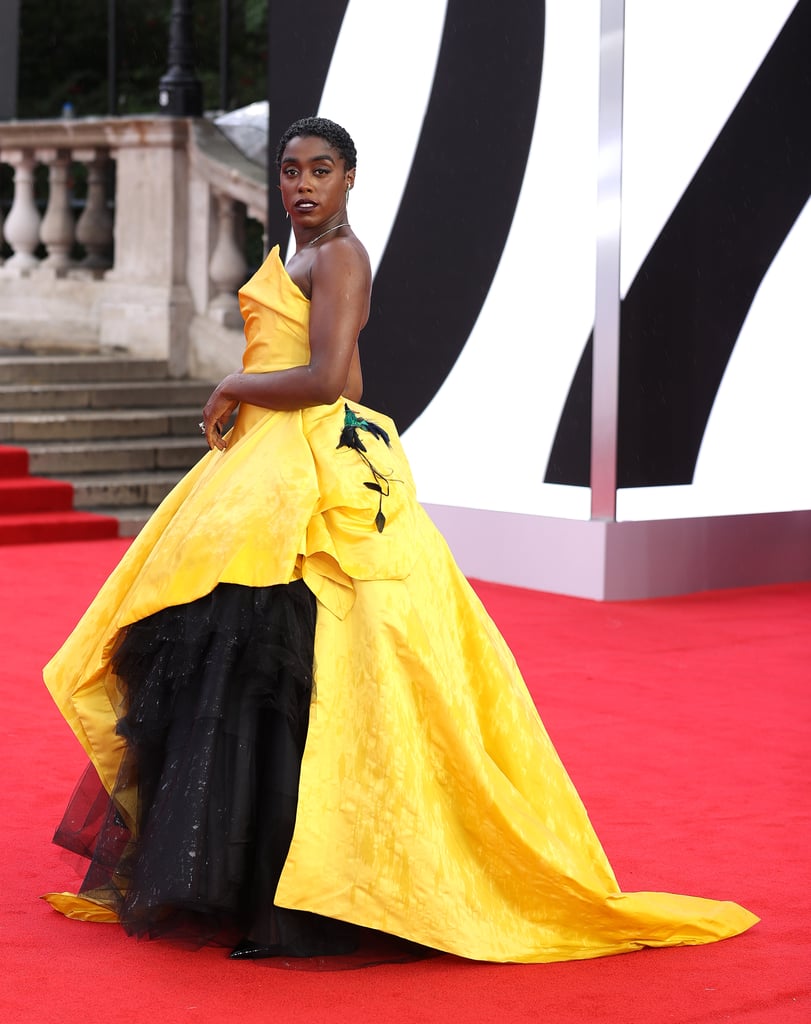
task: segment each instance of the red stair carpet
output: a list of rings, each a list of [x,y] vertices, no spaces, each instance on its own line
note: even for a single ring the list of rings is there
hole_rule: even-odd
[[[0,446],[0,546],[12,544],[48,542],[67,540],[86,540],[116,537],[118,533],[118,521],[113,518],[73,509],[73,487],[68,483],[30,476],[28,472],[28,452],[23,448]]]
[[[66,921],[36,897],[43,892],[76,886],[73,867],[49,841],[84,762],[80,749],[40,682],[41,667],[60,643],[129,542],[117,540],[10,546],[0,552],[0,763],[4,808],[0,862],[0,1019],[5,1024],[261,1024],[485,1024],[808,1024],[811,1017],[811,787],[809,770],[811,701],[811,584],[751,588],[652,601],[604,604],[484,584],[475,585],[516,653],[538,707],[583,797],[624,889],[661,889],[738,900],[763,918],[743,936],[710,946],[654,950],[590,961],[535,966],[478,964],[447,956],[355,970],[290,970],[275,962],[233,963],[217,947],[190,951],[164,941],[135,941],[114,926]]]

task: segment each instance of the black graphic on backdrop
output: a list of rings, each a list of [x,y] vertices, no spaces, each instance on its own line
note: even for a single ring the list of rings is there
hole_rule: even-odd
[[[304,12],[298,5],[268,3],[268,90],[269,112],[268,139],[268,179],[269,187],[267,236],[271,245],[287,240],[290,230],[276,186],[279,178],[275,163],[276,146],[282,134],[294,121],[317,113],[333,54],[349,0],[310,0]],[[327,116],[340,121],[340,112],[330,112]]]
[[[432,92],[397,218],[374,282],[372,315],[361,339],[364,374],[364,400],[394,417],[403,431],[429,403],[452,368],[468,338],[490,288],[513,218],[533,133],[542,67],[545,17],[545,0],[506,0],[498,5],[470,5],[468,0],[449,0]],[[269,197],[268,236],[271,242],[286,238],[289,230],[280,202],[275,202],[275,141],[292,121],[318,110],[333,51],[348,4],[338,0],[311,0],[303,22],[300,11],[271,3],[269,19]],[[358,81],[358,88],[373,90],[379,87],[374,81]],[[392,97],[391,116],[395,117],[399,97]],[[327,111],[327,115],[341,121],[340,111]]]
[[[800,0],[657,240],[622,303],[617,482],[619,487],[689,484],[693,478],[700,446],[717,391],[737,338],[760,283],[811,193],[811,0]],[[547,467],[546,482],[588,486],[590,476],[591,384],[591,338],[575,374]],[[757,393],[752,393],[752,415],[757,415]]]
[[[365,401],[394,417],[402,431],[425,409],[447,376],[467,340],[489,291],[514,214],[534,128],[542,66],[545,4],[536,0],[506,0],[499,4],[470,4],[469,0],[449,0],[433,89],[401,205],[374,283],[370,322],[361,337]]]
[[[381,264],[375,277],[371,320],[360,340],[364,368],[364,400],[394,417],[402,431],[420,415],[451,371],[472,330],[494,278],[515,211],[537,111],[544,47],[545,3],[541,0],[506,0],[498,5],[448,0],[431,96],[410,174]],[[269,179],[270,189],[267,236],[271,243],[286,238],[289,230],[281,202],[275,202],[274,143],[291,122],[317,111],[348,2],[311,0],[304,23],[299,10],[271,3],[268,16]],[[358,89],[378,89],[378,83],[358,80]],[[391,117],[403,97],[392,97]],[[324,112],[340,121],[340,111]]]

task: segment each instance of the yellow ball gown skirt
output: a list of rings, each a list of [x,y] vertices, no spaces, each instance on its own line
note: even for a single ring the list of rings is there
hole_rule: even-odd
[[[46,683],[114,802],[114,818],[138,844],[138,773],[122,772],[128,742],[117,727],[127,708],[115,665],[116,645],[134,624],[202,600],[224,584],[260,589],[300,581],[316,599],[312,696],[298,787],[294,830],[273,901],[275,905],[390,933],[429,947],[482,961],[540,962],[587,958],[658,946],[711,942],[743,932],[759,919],[735,903],[654,892],[623,893],[505,643],[421,506],[393,422],[370,409],[341,402],[287,413],[242,405],[225,452],[209,451],[167,497],[113,572],[69,639],[45,669]],[[308,363],[309,302],[285,272],[276,248],[240,293],[247,342],[244,371],[270,371]],[[45,898],[62,913],[90,920],[114,920],[120,912],[90,887],[82,895],[52,894]],[[341,442],[347,423],[366,451]]]

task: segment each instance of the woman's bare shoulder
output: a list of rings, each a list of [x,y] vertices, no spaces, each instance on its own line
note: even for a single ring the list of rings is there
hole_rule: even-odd
[[[369,290],[371,286],[371,267],[368,254],[364,246],[356,236],[349,233],[343,236],[333,238],[312,249],[305,248],[296,253],[287,263],[288,273],[305,295],[312,298],[314,284],[330,286],[351,277]]]
[[[338,270],[345,268],[356,270],[364,269],[371,277],[371,268],[370,261],[367,251],[361,241],[352,232],[329,240],[322,244],[315,250],[314,257],[310,265],[312,269]]]
[[[333,239],[318,248],[310,266],[308,276],[312,296],[317,291],[333,292],[337,290],[344,292],[348,289],[354,293],[363,295],[367,302],[371,291],[372,276],[370,260],[366,249],[356,236],[347,234]]]

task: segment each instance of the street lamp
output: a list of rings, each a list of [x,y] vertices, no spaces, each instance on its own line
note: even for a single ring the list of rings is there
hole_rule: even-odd
[[[194,74],[192,12],[193,0],[172,0],[170,23],[168,55],[169,67],[159,83],[159,105],[161,112],[174,116],[201,116],[203,112],[201,83]]]

